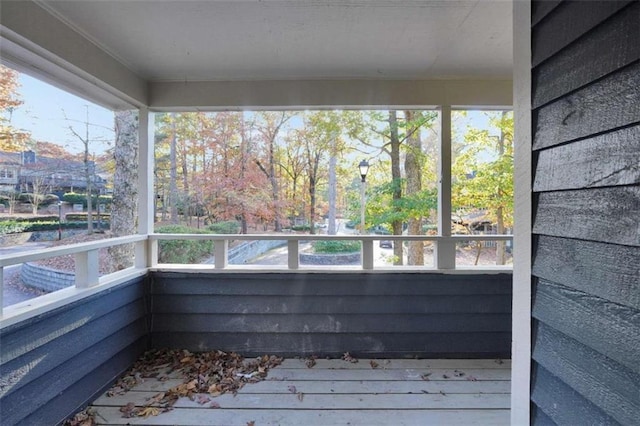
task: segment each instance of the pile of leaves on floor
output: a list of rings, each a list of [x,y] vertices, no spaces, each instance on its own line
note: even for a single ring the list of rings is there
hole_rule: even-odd
[[[209,408],[220,408],[216,402],[210,399],[228,392],[234,395],[247,383],[256,383],[265,379],[269,369],[281,365],[283,358],[266,355],[256,358],[246,359],[238,354],[219,351],[193,353],[187,350],[171,350],[165,349],[146,352],[123,377],[107,392],[107,396],[123,395],[139,383],[151,379],[163,381],[171,379],[182,379],[182,383],[164,392],[159,392],[141,406],[130,403],[120,409],[124,418],[153,416],[170,410],[179,398],[186,397],[201,404],[209,404]]]

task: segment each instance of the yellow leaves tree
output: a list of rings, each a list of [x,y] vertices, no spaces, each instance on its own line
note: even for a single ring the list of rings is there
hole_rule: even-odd
[[[18,90],[19,86],[18,77],[18,72],[0,64],[0,151],[16,152],[22,150],[25,142],[29,139],[30,135],[28,132],[14,128],[11,124],[11,118],[13,111],[24,102],[19,98]]]
[[[509,111],[504,111],[499,113],[488,113],[490,126],[499,131],[499,135],[491,135],[488,130],[469,128],[464,137],[465,144],[461,151],[456,157],[452,167],[452,172],[454,183],[452,187],[452,208],[461,216],[467,215],[475,211],[485,211],[488,218],[495,227],[498,234],[504,234],[507,228],[513,227],[513,174],[514,170],[513,159],[513,113]],[[505,264],[504,242],[497,242],[496,264]]]

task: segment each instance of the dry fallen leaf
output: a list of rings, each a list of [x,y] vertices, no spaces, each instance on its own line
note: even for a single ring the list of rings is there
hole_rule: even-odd
[[[305,363],[307,367],[308,368],[312,368],[316,365],[316,361],[317,357],[315,355],[311,355],[305,359]]]
[[[349,352],[345,352],[342,357],[342,360],[353,363],[357,363],[358,361],[358,359],[352,356]]]
[[[465,374],[463,371],[459,370],[455,369],[457,370],[454,370],[454,376],[458,377],[462,377],[466,375]]]
[[[504,364],[504,361],[501,359],[496,359],[495,362],[496,364],[500,365]]]
[[[477,381],[478,379],[471,375],[470,375],[466,377],[466,380],[471,381]]]
[[[374,369],[378,368],[379,364],[376,361],[372,360],[370,362],[371,367]]]
[[[421,375],[421,379],[425,381],[429,381],[431,379],[429,378],[432,374],[431,372],[427,372]]]
[[[296,387],[292,385],[288,387],[288,391],[292,393],[296,393],[297,391]]]
[[[247,421],[247,426],[255,426],[255,421],[249,421],[248,423]]]
[[[154,407],[146,407],[137,412],[137,416],[147,418],[151,416],[156,416],[160,414],[160,410],[158,408]]]
[[[215,402],[211,402],[211,405],[210,403],[209,408],[219,409],[220,407],[219,403],[214,401]]]
[[[300,392],[298,392],[297,395],[297,399],[301,402],[302,402],[304,397],[304,393]]]
[[[176,401],[182,397],[187,397],[204,405],[210,400],[209,396],[217,396],[226,393],[236,394],[245,384],[258,382],[266,379],[268,370],[281,364],[282,358],[272,355],[266,355],[253,359],[246,359],[238,354],[216,351],[192,353],[186,350],[173,350],[164,349],[149,351],[142,355],[133,366],[107,393],[111,396],[124,394],[146,378],[154,378],[159,381],[178,378],[184,381],[167,391],[156,394],[141,407],[130,404],[120,409],[124,417],[147,417],[171,410]],[[216,408],[217,403],[212,403],[210,408]],[[91,425],[70,425],[74,426],[93,426]]]
[[[445,379],[449,379],[450,378],[447,374],[443,374],[443,376],[441,376]]]
[[[136,409],[135,405],[133,402],[129,402],[124,406],[120,408],[120,412],[124,413],[123,414],[122,418],[130,418],[136,415],[135,414]]]

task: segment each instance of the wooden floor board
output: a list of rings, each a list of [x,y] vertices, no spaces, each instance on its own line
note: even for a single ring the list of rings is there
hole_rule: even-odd
[[[110,421],[99,425],[144,425],[167,426],[175,425],[186,426],[246,426],[252,422],[257,426],[268,425],[291,426],[331,426],[335,425],[404,426],[444,425],[453,426],[500,426],[509,424],[509,410],[386,410],[382,411],[334,410],[312,410],[306,411],[284,410],[242,410],[220,409],[203,410],[195,409],[177,409],[161,415],[145,419],[139,418],[127,419],[119,417],[120,413],[117,408],[105,408],[100,412]]]
[[[120,408],[129,403],[142,407],[152,396],[184,382],[174,378],[162,382],[156,379],[146,379],[125,394],[113,397],[101,396],[93,404],[98,425],[161,425],[198,426],[235,425],[246,426],[252,422],[257,426],[270,425],[405,425],[507,425],[509,421],[510,362],[491,360],[376,360],[374,369],[369,359],[353,363],[340,360],[317,360],[313,368],[308,368],[303,359],[287,359],[278,367],[269,370],[267,379],[258,383],[245,385],[236,396],[226,394],[210,399],[217,408],[212,408],[209,401],[203,404],[184,398],[178,400],[171,411],[146,418],[123,418]]]

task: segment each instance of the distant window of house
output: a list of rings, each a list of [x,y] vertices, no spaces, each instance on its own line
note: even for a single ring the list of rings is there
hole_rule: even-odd
[[[14,177],[14,172],[13,170],[3,169],[1,170],[0,171],[0,178],[7,179],[13,179]]]

